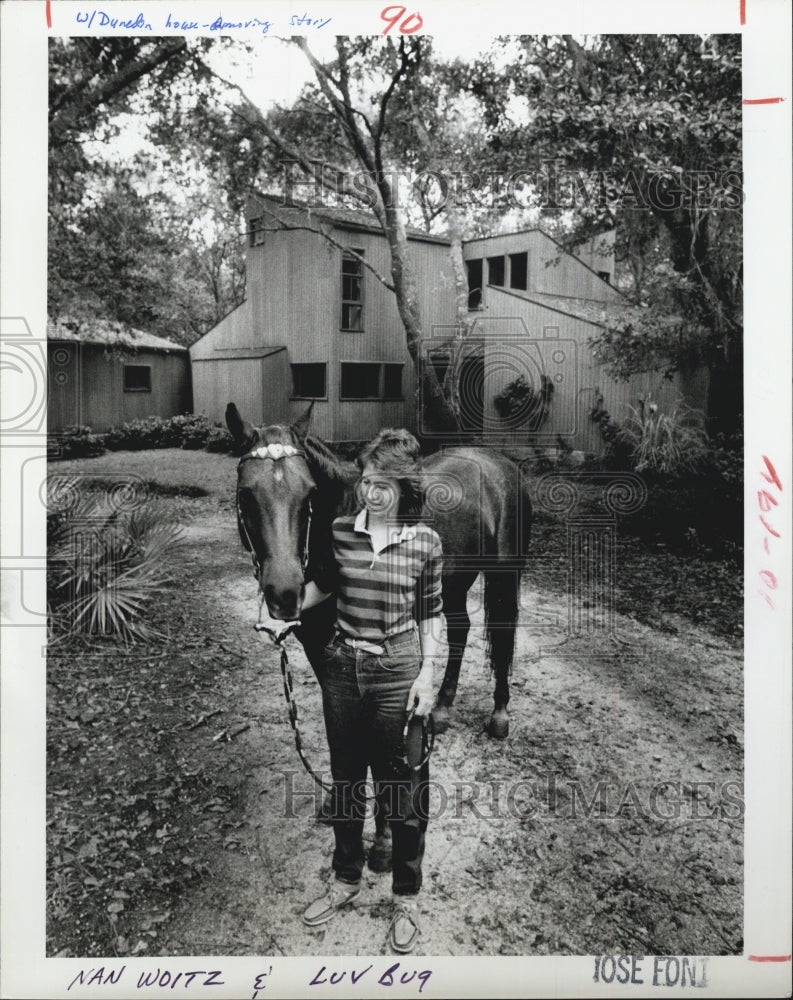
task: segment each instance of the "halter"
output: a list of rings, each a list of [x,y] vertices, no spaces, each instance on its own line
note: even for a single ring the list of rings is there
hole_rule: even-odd
[[[265,446],[261,446],[246,453],[239,459],[237,468],[238,476],[236,495],[236,507],[238,522],[241,527],[246,543],[251,555],[254,571],[254,576],[262,590],[261,573],[261,567],[257,557],[256,551],[249,534],[241,510],[239,498],[239,471],[243,463],[250,460],[257,459],[276,461],[291,457],[301,457],[307,460],[306,452],[288,444],[272,443]],[[309,494],[308,513],[304,549],[301,559],[301,569],[304,576],[309,560],[309,541],[312,521],[313,507]]]

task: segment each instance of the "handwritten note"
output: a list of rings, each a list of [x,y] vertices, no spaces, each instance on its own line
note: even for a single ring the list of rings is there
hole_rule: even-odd
[[[128,30],[144,32],[166,32],[171,31],[181,33],[208,31],[221,33],[254,32],[266,35],[276,26],[276,21],[253,16],[243,20],[226,20],[220,13],[213,21],[174,18],[170,12],[162,19],[149,19],[140,11],[136,16],[122,18],[111,15],[101,9],[95,8],[76,11],[75,18],[77,24],[99,32],[119,30]],[[283,29],[304,28],[318,30],[327,27],[332,21],[332,17],[314,17],[308,12],[293,15],[279,26]]]
[[[781,533],[775,528],[773,515],[779,503],[777,494],[783,492],[783,486],[772,462],[766,455],[761,456],[766,469],[759,472],[761,481],[769,485],[757,490],[758,512],[759,520],[765,532],[763,536],[763,547],[770,564],[773,554],[774,543],[772,539],[781,539]],[[775,573],[769,568],[764,568],[759,571],[759,576],[762,586],[758,592],[772,609],[776,608],[770,594],[778,588],[778,580]]]

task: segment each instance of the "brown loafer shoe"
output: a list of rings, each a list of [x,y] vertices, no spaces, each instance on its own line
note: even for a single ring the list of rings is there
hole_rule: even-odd
[[[420,935],[420,927],[418,919],[418,904],[415,896],[395,896],[393,913],[389,931],[389,945],[395,951],[401,953],[408,953],[412,951]]]
[[[339,881],[332,875],[330,879],[327,892],[321,897],[310,903],[303,912],[303,922],[308,926],[318,926],[332,919],[339,910],[353,901],[360,892],[360,884],[352,884]]]

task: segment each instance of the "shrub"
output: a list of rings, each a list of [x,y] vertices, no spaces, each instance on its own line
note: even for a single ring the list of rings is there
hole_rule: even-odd
[[[164,558],[180,541],[180,528],[156,506],[148,505],[127,513],[108,502],[108,492],[97,495],[81,489],[77,478],[58,482],[58,497],[69,500],[67,506],[50,503],[47,518],[48,553],[47,584],[50,627],[54,634],[120,635],[125,641],[151,638],[155,633],[142,619],[149,601],[162,589],[168,577],[162,566]]]
[[[170,446],[161,444],[163,437],[165,422],[162,418],[154,416],[126,422],[119,427],[112,427],[105,436],[105,442],[108,449],[113,450],[142,450]]]
[[[205,449],[209,452],[224,453],[231,453],[235,446],[233,438],[226,428],[219,425],[215,425],[210,428],[205,445]]]
[[[205,447],[212,436],[214,447],[208,450],[223,451],[225,447],[220,447],[220,442],[231,438],[220,425],[214,425],[204,414],[182,414],[165,419],[157,416],[134,420],[112,428],[105,436],[107,447],[112,450],[140,450],[162,448],[180,448],[197,450]],[[218,439],[217,432],[222,430],[225,437]]]
[[[55,443],[59,451],[58,457],[65,459],[77,458],[94,457],[104,454],[106,450],[103,436],[94,434],[89,426],[72,426],[65,428],[62,432],[50,436],[50,440]]]
[[[524,375],[520,374],[493,398],[493,404],[501,419],[514,428],[530,431],[537,431],[547,420],[550,412],[550,408],[555,386],[547,375],[541,375],[541,386],[538,393],[529,384]]]
[[[175,421],[181,419],[181,445],[183,449],[195,450],[205,448],[212,433],[215,428],[206,416],[199,414],[195,415],[191,414],[180,418],[171,418]]]
[[[705,470],[708,457],[708,439],[703,416],[700,412],[679,404],[666,415],[649,399],[639,401],[639,407],[630,407],[631,415],[621,431],[622,437],[631,450],[631,464],[636,472],[658,473],[674,477],[699,473]]]

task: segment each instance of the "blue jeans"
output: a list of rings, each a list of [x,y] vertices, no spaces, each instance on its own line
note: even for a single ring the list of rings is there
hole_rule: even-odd
[[[421,886],[429,791],[429,770],[427,762],[416,772],[407,767],[401,759],[409,691],[419,671],[421,654],[417,632],[410,631],[385,641],[386,653],[379,655],[349,646],[337,636],[326,649],[326,660],[322,670],[323,705],[334,786],[332,814],[335,844],[332,866],[339,880],[356,884],[361,878],[364,862],[362,836],[366,803],[367,767],[371,767],[377,798],[376,808],[382,808],[391,827],[393,843],[393,892],[398,895],[415,895]]]

